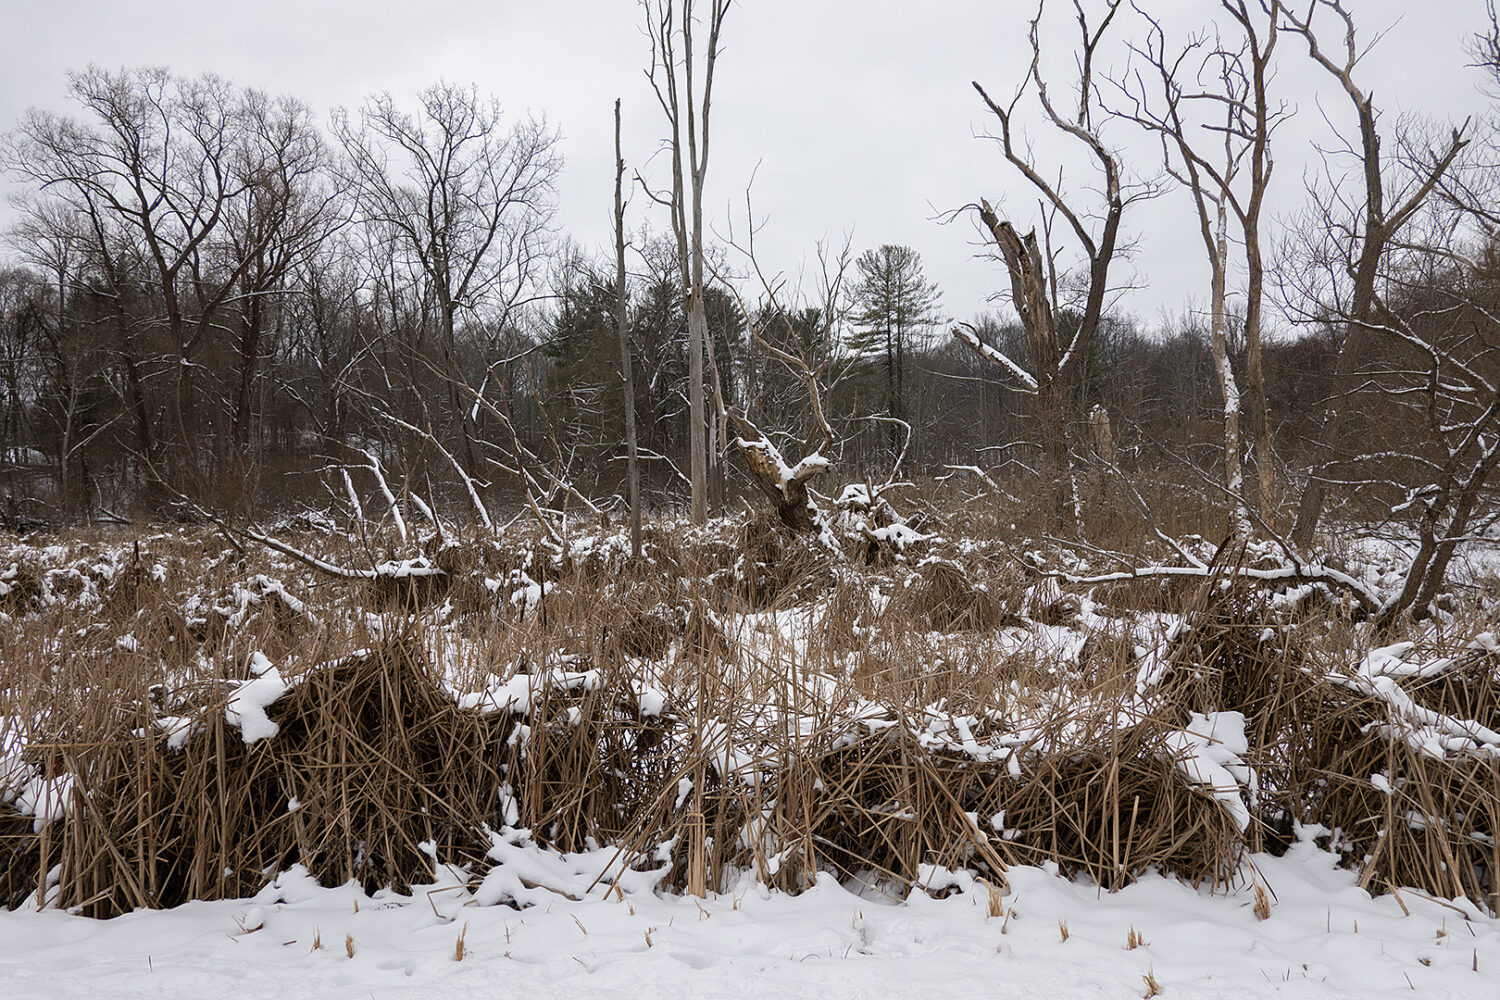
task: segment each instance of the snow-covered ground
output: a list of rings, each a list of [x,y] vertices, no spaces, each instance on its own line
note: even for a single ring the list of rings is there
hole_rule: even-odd
[[[727,893],[703,901],[663,894],[652,872],[626,874],[617,893],[600,874],[617,871],[612,849],[565,856],[538,849],[518,830],[494,835],[493,867],[481,877],[436,864],[432,883],[409,896],[321,886],[294,869],[252,900],[207,903],[95,922],[52,909],[0,912],[0,1000],[138,997],[335,998],[564,997],[853,997],[1016,998],[1143,997],[1347,997],[1500,998],[1500,923],[1465,902],[1435,901],[1409,889],[1372,898],[1310,838],[1283,857],[1250,857],[1238,888],[1214,894],[1154,875],[1113,896],[1041,868],[1014,868],[998,898],[967,874],[927,870],[923,890],[900,901],[870,885],[857,892],[828,878],[798,896],[772,893],[748,877]],[[1332,682],[1390,705],[1393,734],[1427,755],[1500,752],[1500,737],[1476,722],[1433,714],[1407,697],[1398,683],[1453,662],[1433,649],[1407,642],[1360,652]],[[1055,711],[1086,718],[1076,689],[1058,672],[1056,690],[1013,697],[979,744],[968,707],[927,706],[917,742],[982,762],[1019,761],[1016,747],[1045,748],[1035,737]],[[1243,829],[1258,785],[1247,765],[1244,717],[1221,711],[1202,716],[1164,741],[1186,781],[1216,796]],[[727,665],[749,676],[766,663],[804,664],[829,603],[813,603],[710,620],[732,643]],[[1078,665],[1087,636],[1114,628],[1085,597],[1073,622],[1002,628],[986,639],[989,664],[1026,652],[1065,673]],[[529,662],[529,672],[494,676],[483,690],[451,689],[460,708],[526,714],[541,684],[568,691],[591,689],[601,678],[561,653]],[[0,800],[44,824],[63,819],[70,775],[46,777],[23,759],[24,725],[0,725]],[[277,738],[277,725],[267,713],[299,666],[248,655],[249,677],[220,708],[248,743]],[[1136,684],[1124,693],[1127,718],[1145,715],[1181,617],[1142,611],[1129,622]],[[105,587],[133,558],[124,547],[80,570],[66,548],[47,549],[41,600],[48,604],[74,580],[78,602],[102,603]],[[846,676],[807,674],[816,725],[832,713],[860,732],[894,724],[894,710],[856,699]],[[303,605],[276,580],[256,575],[220,597],[184,603],[185,615],[216,613],[235,629],[272,593],[300,616]],[[467,644],[447,604],[433,611],[429,653],[446,685],[460,685],[485,647]],[[656,718],[677,697],[679,719],[692,717],[682,694],[663,690],[672,657],[634,664],[639,712]],[[550,588],[517,570],[483,582],[506,605],[528,613]],[[1353,548],[1352,569],[1373,586],[1394,585],[1398,557],[1371,545]],[[925,638],[935,656],[973,659],[978,639],[935,632]],[[892,595],[875,588],[853,631],[868,630]],[[179,745],[194,732],[191,718],[164,715],[157,721]],[[143,643],[131,633],[109,637],[107,647],[135,654]],[[1465,570],[1483,582],[1500,562],[1481,559]],[[719,773],[749,769],[726,745]],[[0,573],[0,596],[21,576],[14,566]],[[365,630],[381,637],[388,620],[371,615]],[[1470,645],[1493,651],[1497,639],[1485,632]],[[1115,718],[1122,708],[1110,702],[1091,714]],[[697,735],[715,749],[726,730]],[[160,583],[168,570],[153,562],[147,574]],[[744,725],[771,726],[760,713]]]
[[[561,858],[522,843],[473,893],[450,870],[409,897],[319,886],[299,871],[286,873],[253,900],[202,903],[97,922],[53,910],[0,913],[0,995],[10,1000],[149,997],[338,998],[605,997],[748,997],[1127,998],[1148,995],[1151,976],[1164,997],[1354,997],[1493,998],[1500,994],[1500,923],[1464,904],[1433,901],[1408,891],[1371,899],[1328,854],[1302,843],[1284,857],[1255,856],[1238,890],[1217,895],[1154,876],[1112,896],[1038,868],[1014,868],[995,917],[988,888],[961,875],[946,899],[916,892],[899,904],[869,888],[859,895],[827,878],[799,896],[770,893],[747,880],[739,889],[703,901],[656,894],[643,874],[623,894],[588,885],[606,853]],[[532,906],[478,905],[487,888],[511,891]],[[1264,887],[1270,915],[1258,917],[1256,883]]]

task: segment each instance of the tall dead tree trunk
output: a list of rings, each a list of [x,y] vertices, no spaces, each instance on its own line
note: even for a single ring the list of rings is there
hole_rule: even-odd
[[[1243,537],[1251,532],[1243,488],[1240,426],[1241,396],[1228,353],[1226,339],[1227,315],[1226,304],[1229,263],[1228,221],[1237,181],[1245,157],[1252,152],[1253,140],[1240,125],[1250,82],[1244,63],[1245,49],[1226,49],[1216,35],[1211,46],[1207,34],[1196,36],[1175,57],[1168,56],[1165,35],[1160,23],[1146,15],[1150,30],[1144,42],[1134,48],[1158,78],[1160,95],[1148,93],[1140,74],[1118,85],[1134,108],[1121,115],[1161,138],[1165,170],[1192,198],[1211,277],[1210,342],[1222,404],[1224,487],[1230,499],[1232,528]],[[1223,135],[1221,158],[1213,160],[1201,152],[1192,139],[1200,130]],[[1189,118],[1193,107],[1222,108],[1222,120]],[[1194,83],[1210,89],[1189,89],[1182,76],[1192,70]],[[1217,79],[1204,86],[1204,75]]]
[[[702,93],[694,84],[699,54],[694,43],[695,7],[693,0],[648,0],[645,4],[648,32],[652,46],[651,82],[668,123],[673,178],[670,198],[652,197],[669,207],[676,240],[688,331],[688,365],[690,520],[697,525],[707,521],[710,464],[718,458],[710,454],[704,359],[708,338],[704,293],[704,257],[702,201],[709,159],[709,131],[712,91],[721,27],[732,0],[709,0],[708,41],[703,57]]]
[[[1280,0],[1260,0],[1258,5],[1266,20],[1260,22],[1248,6],[1248,0],[1221,0],[1221,6],[1240,27],[1245,41],[1247,87],[1237,107],[1230,105],[1235,130],[1248,141],[1249,190],[1245,198],[1234,202],[1241,223],[1247,276],[1244,324],[1246,354],[1245,391],[1254,431],[1253,450],[1258,481],[1257,505],[1262,522],[1270,524],[1275,512],[1275,477],[1271,429],[1262,362],[1262,325],[1265,272],[1260,221],[1274,165],[1270,145],[1271,133],[1287,112],[1271,106],[1269,96],[1272,60],[1284,6]]]
[[[1289,29],[1307,40],[1310,57],[1339,83],[1357,114],[1364,196],[1359,221],[1350,230],[1357,246],[1339,247],[1340,256],[1350,263],[1351,282],[1345,304],[1336,311],[1342,314],[1342,341],[1335,365],[1334,392],[1325,408],[1316,444],[1319,454],[1337,453],[1343,439],[1347,402],[1359,379],[1358,369],[1368,353],[1368,335],[1372,328],[1379,271],[1394,240],[1435,191],[1468,141],[1467,124],[1453,131],[1447,147],[1433,151],[1430,166],[1410,181],[1399,204],[1387,212],[1381,137],[1377,127],[1378,113],[1371,96],[1354,83],[1354,71],[1360,57],[1353,17],[1340,0],[1316,0],[1305,16],[1287,15]],[[1307,469],[1292,536],[1293,543],[1306,552],[1311,546],[1326,503],[1326,478],[1315,465]],[[1321,47],[1313,21],[1318,9],[1325,9],[1338,19],[1346,47],[1341,64]],[[1346,227],[1327,219],[1330,234]]]
[[[1038,415],[1051,528],[1060,532],[1072,517],[1075,532],[1081,531],[1067,438],[1068,406],[1102,318],[1111,267],[1117,255],[1120,226],[1127,206],[1156,192],[1150,183],[1127,188],[1121,156],[1102,140],[1094,112],[1093,58],[1124,0],[1110,0],[1099,26],[1092,28],[1081,4],[1075,4],[1080,37],[1077,112],[1064,115],[1052,101],[1041,69],[1040,23],[1047,3],[1043,0],[1029,30],[1033,57],[1026,77],[1007,106],[994,102],[979,83],[972,84],[1001,127],[996,138],[1008,162],[1041,194],[1044,213],[1058,215],[1078,245],[1088,277],[1077,331],[1066,346],[1059,342],[1056,319],[1058,279],[1050,242],[1045,257],[1033,232],[1023,238],[983,200],[979,207],[981,221],[1005,263],[1010,276],[1013,303],[1026,332],[1031,371],[982,343],[972,329],[955,329],[955,335],[987,359],[999,365],[1034,396]],[[1090,183],[1102,194],[1103,205],[1084,209],[1068,196],[1060,181],[1046,178],[1031,157],[1030,146],[1015,135],[1012,127],[1018,104],[1033,85],[1047,123],[1084,147],[1097,175]]]
[[[1230,494],[1236,531],[1249,532],[1241,474],[1240,422],[1243,402],[1252,422],[1257,483],[1254,503],[1262,523],[1270,523],[1275,507],[1275,481],[1270,418],[1267,410],[1261,343],[1265,274],[1261,221],[1273,166],[1271,135],[1289,111],[1270,101],[1271,62],[1284,9],[1281,0],[1258,0],[1253,11],[1247,0],[1221,0],[1220,6],[1239,28],[1239,47],[1229,47],[1219,35],[1198,34],[1177,55],[1169,57],[1161,23],[1142,13],[1151,28],[1144,42],[1132,48],[1156,72],[1161,95],[1148,94],[1140,75],[1116,83],[1133,107],[1121,115],[1160,137],[1167,171],[1193,198],[1201,237],[1211,269],[1211,342],[1223,404],[1225,487]],[[1226,300],[1229,268],[1228,223],[1231,212],[1239,226],[1246,274],[1244,399],[1234,376],[1226,348]],[[1193,140],[1201,131],[1221,138],[1222,158],[1205,155]],[[1193,118],[1191,108],[1217,109],[1223,117]]]
[[[1236,532],[1243,537],[1250,533],[1250,524],[1244,498],[1240,426],[1241,407],[1240,394],[1228,354],[1226,336],[1226,299],[1228,248],[1226,199],[1221,194],[1216,203],[1215,226],[1212,245],[1211,314],[1211,345],[1223,408],[1223,443],[1225,474],[1225,485],[1233,511],[1232,519]]]
[[[1048,492],[1048,521],[1056,528],[1066,523],[1073,502],[1064,405],[1068,393],[1059,383],[1062,375],[1055,313],[1048,293],[1047,274],[1035,232],[1021,236],[1010,222],[1000,220],[987,201],[981,201],[980,216],[1002,256],[1010,277],[1012,302],[1021,319],[1032,368],[1034,398],[1042,448],[1042,473]]]
[[[614,201],[616,249],[616,284],[615,321],[620,345],[627,455],[628,499],[630,512],[632,557],[641,557],[641,519],[639,466],[632,357],[628,332],[623,185],[624,163],[621,147],[621,100],[615,101],[615,142],[616,172]]]

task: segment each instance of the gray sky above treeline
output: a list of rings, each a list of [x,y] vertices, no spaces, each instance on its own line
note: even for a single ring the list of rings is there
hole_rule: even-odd
[[[752,180],[761,267],[796,274],[821,240],[837,246],[848,233],[855,252],[887,242],[914,247],[943,291],[942,308],[958,319],[998,306],[985,300],[1004,285],[998,266],[985,258],[970,214],[943,225],[945,215],[985,196],[1025,230],[1036,222],[1036,198],[982,134],[993,122],[970,85],[977,79],[999,100],[1013,93],[1030,62],[1026,27],[1036,8],[1030,0],[740,0],[727,18],[715,92],[707,219],[721,236],[744,234],[745,193]],[[10,129],[29,106],[65,109],[66,73],[95,62],[106,67],[164,65],[185,76],[209,70],[244,85],[302,98],[324,120],[335,105],[356,108],[372,92],[386,91],[410,105],[417,90],[441,78],[495,94],[509,112],[542,114],[563,133],[560,227],[587,247],[603,248],[612,240],[612,101],[624,98],[626,159],[651,177],[666,165],[655,154],[664,125],[644,74],[649,50],[636,0],[519,0],[408,2],[393,0],[267,0],[252,4],[4,0],[4,43],[0,47],[0,129]],[[1351,0],[1364,43],[1386,32],[1359,70],[1392,124],[1406,113],[1457,122],[1492,106],[1464,48],[1484,20],[1484,0]],[[1208,271],[1184,195],[1169,192],[1126,219],[1138,248],[1122,278],[1134,276],[1118,307],[1149,324],[1207,296]],[[1351,123],[1345,100],[1311,64],[1301,39],[1282,36],[1276,92],[1297,110],[1277,136],[1273,218],[1289,218],[1303,204],[1303,174],[1315,166],[1313,145],[1336,146],[1330,126]],[[1043,67],[1060,88],[1073,80],[1071,4],[1052,0],[1045,26]],[[1057,144],[1032,102],[1021,115],[1049,174],[1060,166],[1080,189],[1090,178],[1075,150]],[[1218,8],[1208,0],[1140,0],[1178,42]],[[1140,38],[1137,18],[1123,11],[1101,69],[1124,69],[1124,41]],[[1157,146],[1118,125],[1108,138],[1137,152],[1136,170],[1153,175]],[[638,193],[630,206],[630,225],[666,226],[663,213]]]

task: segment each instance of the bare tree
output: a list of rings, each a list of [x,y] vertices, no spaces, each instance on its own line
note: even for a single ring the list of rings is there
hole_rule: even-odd
[[[69,77],[70,94],[85,114],[77,119],[38,110],[29,111],[10,140],[6,162],[15,175],[43,191],[32,213],[39,233],[64,209],[87,263],[78,276],[108,301],[127,406],[134,415],[138,453],[152,483],[164,476],[202,486],[208,482],[204,430],[212,424],[199,414],[203,385],[218,379],[206,356],[221,339],[226,313],[243,298],[244,279],[286,233],[281,226],[262,226],[229,238],[230,220],[256,212],[247,205],[262,197],[275,176],[293,186],[312,168],[317,140],[293,102],[270,102],[209,75],[184,80],[161,69],[107,71],[95,67]],[[176,389],[171,403],[147,385],[155,380]]]
[[[243,125],[248,139],[236,169],[246,182],[243,198],[226,220],[224,246],[230,260],[247,262],[240,270],[239,286],[231,302],[240,314],[235,346],[240,358],[231,416],[233,443],[242,462],[252,462],[251,431],[255,413],[253,399],[266,354],[267,319],[282,304],[290,272],[317,249],[340,222],[333,209],[338,195],[327,181],[328,162],[325,145],[305,105],[288,98],[274,99],[254,90],[246,93]]]
[[[1127,206],[1156,192],[1152,184],[1128,184],[1121,155],[1101,138],[1094,77],[1094,57],[1124,0],[1109,0],[1098,26],[1092,28],[1082,0],[1073,1],[1079,32],[1077,109],[1066,114],[1053,99],[1041,69],[1040,27],[1047,1],[1042,0],[1030,25],[1032,59],[1027,74],[1007,105],[995,102],[978,82],[972,84],[1000,126],[996,139],[1006,159],[1041,196],[1046,251],[1034,231],[1023,236],[1010,221],[1000,219],[987,201],[981,200],[978,209],[981,222],[1008,269],[1013,304],[1025,331],[1029,368],[980,341],[974,329],[960,325],[953,334],[996,365],[1035,399],[1043,456],[1042,472],[1049,495],[1049,519],[1055,530],[1078,518],[1077,493],[1073,480],[1066,427],[1068,401],[1103,316],[1110,285],[1110,269],[1121,250],[1120,228]],[[1019,133],[1016,115],[1022,100],[1034,88],[1046,123],[1084,148],[1097,176],[1094,182],[1104,204],[1086,209],[1060,182],[1048,178]],[[1059,341],[1059,272],[1051,238],[1050,219],[1058,216],[1084,256],[1083,298],[1076,331],[1068,342]]]
[[[1274,52],[1278,38],[1282,0],[1259,0],[1253,9],[1246,0],[1221,0],[1221,6],[1241,31],[1244,42],[1242,53],[1245,85],[1237,95],[1226,95],[1230,130],[1248,145],[1248,190],[1238,195],[1230,184],[1222,185],[1238,222],[1243,241],[1247,281],[1243,322],[1246,356],[1246,391],[1254,432],[1253,450],[1258,481],[1257,501],[1262,523],[1269,523],[1275,511],[1275,470],[1262,360],[1262,320],[1264,313],[1265,264],[1261,222],[1266,196],[1274,165],[1270,143],[1274,129],[1290,112],[1284,105],[1273,105],[1269,93]]]
[[[1224,486],[1231,498],[1237,532],[1248,535],[1250,523],[1243,496],[1240,435],[1241,399],[1226,343],[1226,299],[1229,268],[1228,218],[1232,208],[1240,224],[1253,286],[1251,300],[1257,302],[1263,282],[1258,219],[1271,164],[1267,144],[1280,112],[1271,112],[1264,95],[1264,61],[1270,45],[1260,45],[1248,28],[1234,49],[1217,34],[1200,33],[1190,38],[1179,53],[1170,56],[1161,23],[1131,2],[1150,27],[1145,42],[1131,48],[1144,61],[1154,79],[1150,85],[1140,73],[1117,83],[1132,107],[1121,113],[1161,139],[1166,172],[1191,196],[1211,274],[1211,343],[1223,407]],[[1251,395],[1257,409],[1257,441],[1261,516],[1266,517],[1269,494],[1264,475],[1269,468],[1263,377],[1260,373],[1259,324],[1260,306],[1246,310],[1247,367],[1253,368]],[[1248,157],[1251,162],[1250,190],[1246,193],[1237,182]],[[1240,5],[1237,15],[1242,27],[1249,22],[1249,12]]]
[[[636,429],[635,394],[627,305],[627,288],[625,222],[625,206],[623,197],[624,161],[621,146],[621,100],[615,101],[615,146],[616,168],[614,203],[616,266],[615,319],[619,341],[623,387],[627,453],[628,498],[631,526],[631,546],[633,558],[641,557],[641,517],[639,459]]]
[[[1369,314],[1359,325],[1367,349],[1357,369],[1361,395],[1373,399],[1381,414],[1378,437],[1357,455],[1343,478],[1357,480],[1368,499],[1387,504],[1386,517],[1405,526],[1401,536],[1415,544],[1400,586],[1381,615],[1387,620],[1408,609],[1422,616],[1434,609],[1446,583],[1449,568],[1462,545],[1485,534],[1484,527],[1496,521],[1495,476],[1500,467],[1500,240],[1491,219],[1497,193],[1492,166],[1477,157],[1451,164],[1452,179],[1381,259]]]
[[[1308,581],[1347,592],[1377,627],[1388,628],[1409,612],[1421,617],[1438,610],[1450,567],[1460,548],[1496,522],[1495,477],[1500,468],[1500,263],[1497,246],[1495,138],[1487,134],[1486,156],[1476,156],[1465,126],[1424,133],[1408,124],[1396,131],[1396,150],[1383,152],[1374,104],[1352,81],[1359,55],[1352,19],[1339,0],[1314,0],[1305,18],[1283,12],[1290,29],[1308,39],[1314,58],[1339,80],[1358,112],[1362,141],[1345,145],[1364,176],[1359,198],[1346,198],[1339,187],[1317,192],[1298,273],[1308,276],[1289,291],[1289,303],[1342,335],[1328,420],[1336,428],[1364,417],[1353,452],[1341,450],[1344,440],[1324,425],[1326,461],[1314,471],[1319,481],[1356,487],[1369,511],[1392,524],[1411,558],[1393,586],[1351,576],[1312,556],[1307,544],[1279,536],[1267,521],[1260,526],[1281,548],[1286,565],[1274,568],[1237,567],[1234,573],[1261,582]],[[1116,556],[1123,569],[1078,582],[1134,577],[1203,575],[1193,556],[1158,532],[1159,541],[1175,550],[1182,564],[1141,566],[1123,553]],[[1330,12],[1343,29],[1344,61],[1326,57],[1312,32],[1311,17]]]
[[[1391,252],[1399,246],[1402,233],[1437,190],[1467,144],[1467,122],[1422,157],[1409,161],[1391,177],[1388,154],[1383,152],[1378,110],[1371,95],[1357,83],[1354,75],[1364,53],[1359,44],[1354,19],[1341,0],[1314,0],[1304,15],[1286,13],[1288,28],[1307,42],[1311,58],[1338,82],[1356,113],[1359,132],[1358,147],[1349,141],[1344,147],[1357,158],[1364,186],[1357,201],[1348,199],[1338,187],[1314,195],[1315,210],[1308,224],[1314,237],[1311,255],[1330,279],[1324,289],[1310,290],[1318,312],[1342,316],[1342,341],[1335,370],[1335,391],[1324,412],[1316,447],[1326,456],[1339,450],[1349,395],[1360,381],[1359,368],[1369,357],[1369,332],[1375,322],[1378,280]],[[1328,469],[1308,469],[1291,540],[1300,547],[1309,550],[1325,505]],[[1315,17],[1321,12],[1333,20],[1335,33],[1342,37],[1342,51],[1328,49],[1320,39]]]
[[[362,111],[359,129],[341,111],[335,118],[334,131],[345,151],[360,218],[393,269],[401,260],[424,280],[438,328],[441,374],[458,428],[457,455],[469,484],[482,491],[484,482],[476,441],[479,409],[465,402],[469,387],[460,359],[460,317],[481,317],[500,326],[535,293],[539,267],[547,252],[555,203],[555,180],[562,164],[556,150],[557,135],[541,121],[527,118],[506,129],[498,101],[481,99],[476,88],[439,83],[420,92],[418,114],[401,111],[387,93],[370,98]]]
[[[1497,10],[1495,0],[1486,0],[1486,10],[1490,24],[1474,38],[1470,47],[1470,52],[1478,67],[1484,70],[1492,79],[1492,85],[1500,85],[1500,14]]]
[[[285,297],[281,317],[287,328],[285,356],[296,367],[275,387],[305,414],[317,436],[330,444],[343,441],[350,425],[351,390],[362,364],[368,363],[373,347],[368,328],[374,309],[360,294],[367,277],[363,272],[360,252],[354,244],[358,234],[344,227],[292,262],[287,281],[293,292]]]
[[[704,356],[708,343],[704,296],[705,259],[703,235],[702,200],[709,159],[709,132],[712,92],[722,24],[733,0],[708,0],[706,45],[700,52],[694,40],[698,22],[694,0],[642,0],[651,47],[651,66],[647,73],[668,124],[667,149],[671,158],[672,183],[669,195],[651,197],[669,208],[675,240],[689,335],[689,434],[690,518],[695,525],[707,522],[709,467],[718,452],[708,441]],[[703,78],[700,90],[695,81],[700,59]]]
[[[48,353],[46,349],[47,301],[50,291],[45,281],[24,269],[0,269],[0,478],[12,469],[33,465],[31,457],[38,439],[29,403],[43,391],[43,380],[48,377]]]
[[[48,375],[30,379],[38,396],[46,392],[43,383],[48,380],[57,405],[50,407],[59,437],[55,455],[58,491],[65,517],[75,511],[74,465],[84,446],[115,421],[97,426],[90,432],[85,431],[84,399],[87,386],[109,362],[100,360],[96,339],[80,336],[74,316],[74,291],[82,284],[80,273],[86,265],[89,236],[82,215],[57,200],[18,199],[22,219],[6,234],[25,265],[46,276],[51,295],[33,300],[34,307],[50,298],[50,309],[36,311],[31,325],[47,345]],[[84,485],[83,512],[88,515],[93,509],[88,501],[88,475],[86,462],[82,467]]]

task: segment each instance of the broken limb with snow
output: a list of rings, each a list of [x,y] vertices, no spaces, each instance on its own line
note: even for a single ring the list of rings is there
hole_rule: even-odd
[[[761,491],[771,499],[782,522],[795,531],[814,535],[825,548],[832,552],[840,551],[826,517],[809,491],[808,482],[830,470],[830,461],[819,452],[804,457],[794,466],[788,464],[775,444],[748,419],[730,411],[729,419],[737,434],[735,443],[753,480]]]

